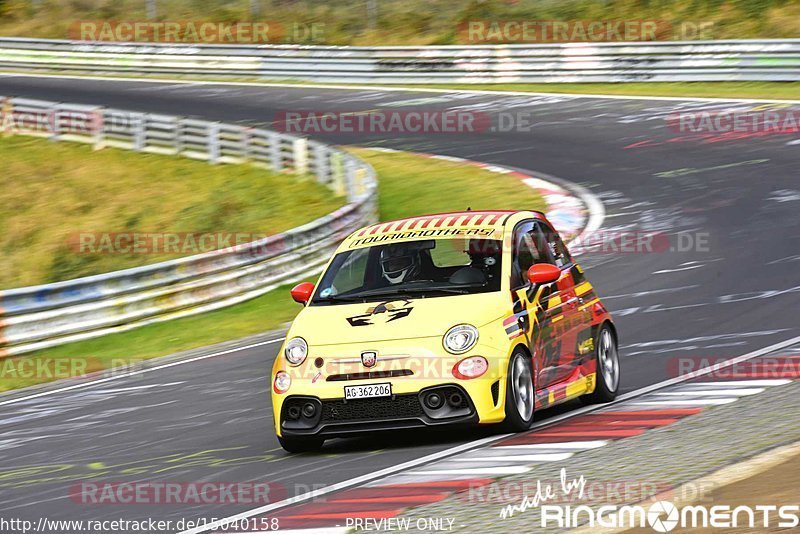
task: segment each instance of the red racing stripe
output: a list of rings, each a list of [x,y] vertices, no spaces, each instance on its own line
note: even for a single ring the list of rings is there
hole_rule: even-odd
[[[612,415],[615,417],[654,417],[661,416],[678,417],[692,415],[699,413],[704,410],[701,408],[675,408],[673,409],[636,410],[627,411],[623,410],[615,411],[600,412],[596,414],[588,414],[592,416],[603,416]]]
[[[430,494],[399,496],[377,496],[353,498],[338,498],[328,502],[345,503],[363,503],[361,502],[404,505],[408,507],[416,506],[433,503],[443,500],[449,496],[449,493],[430,493]]]
[[[614,427],[631,427],[654,428],[660,426],[665,426],[676,422],[680,419],[668,418],[660,418],[656,419],[640,419],[599,421],[595,420],[585,420],[577,421],[573,424],[578,427],[590,426],[594,428],[600,425],[608,425]]]

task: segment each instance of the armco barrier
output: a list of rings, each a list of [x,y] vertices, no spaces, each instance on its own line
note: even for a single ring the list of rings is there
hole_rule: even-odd
[[[318,82],[361,83],[480,83],[694,81],[800,81],[800,39],[541,44],[407,47],[350,47],[283,45],[185,45],[150,43],[111,43],[13,38],[0,38],[0,70],[73,72],[87,74],[140,74],[197,77],[230,77],[272,80],[297,80]]]
[[[278,235],[226,249],[135,268],[50,284],[0,291],[0,356],[14,355],[82,339],[86,339],[222,307],[253,298],[323,266],[341,239],[357,228],[376,221],[377,184],[373,168],[353,155],[317,142],[261,129],[178,117],[131,112],[89,106],[16,98],[0,98],[0,125],[7,130],[59,140],[87,143],[99,148],[107,146],[202,159],[212,163],[248,163],[279,171],[312,176],[338,194],[347,195],[348,204],[328,215]]]

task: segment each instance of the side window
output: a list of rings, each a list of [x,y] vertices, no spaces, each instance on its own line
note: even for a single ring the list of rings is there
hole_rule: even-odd
[[[545,224],[541,224],[546,237],[549,251],[553,258],[554,262],[559,268],[563,268],[573,263],[573,261],[565,245],[557,232]]]
[[[527,284],[527,271],[534,263],[551,263],[547,253],[545,237],[538,224],[532,221],[524,222],[517,226],[514,233],[514,242],[511,286],[514,290]]]

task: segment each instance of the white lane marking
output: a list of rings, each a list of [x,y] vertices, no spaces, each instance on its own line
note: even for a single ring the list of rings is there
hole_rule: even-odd
[[[800,261],[800,255],[793,255],[768,262],[767,265],[771,265],[789,262]]]
[[[619,298],[636,298],[644,296],[650,296],[656,294],[678,292],[684,290],[696,288],[700,286],[696,284],[694,285],[681,286],[673,288],[668,288],[645,291],[615,295],[604,295],[601,300],[607,300]]]
[[[771,379],[762,380],[756,379],[754,380],[726,381],[693,383],[688,385],[694,386],[713,387],[769,387],[785,385],[794,382],[789,379]]]
[[[230,349],[209,354],[156,366],[150,368],[133,371],[113,376],[78,384],[25,396],[12,399],[0,402],[0,406],[13,404],[62,392],[79,389],[137,375],[143,374],[163,369],[229,354],[240,351],[280,342],[285,338],[279,338]]]
[[[493,436],[466,443],[455,447],[437,452],[423,457],[344,481],[251,510],[244,512],[184,531],[178,534],[193,534],[218,529],[222,525],[251,517],[255,515],[265,514],[273,510],[328,494],[339,490],[359,485],[378,479],[387,477],[401,471],[409,471],[417,466],[476,448],[510,436],[510,433],[497,436]],[[467,474],[465,471],[459,474]]]
[[[690,265],[688,266],[671,269],[667,269],[655,271],[651,274],[666,274],[670,273],[686,271],[701,268],[705,265]]]
[[[388,477],[437,460],[482,447],[509,437],[511,433],[498,436],[493,436],[467,443],[395,466],[361,476],[244,512],[184,531],[178,534],[195,534],[217,529],[223,524],[265,513],[343,489]],[[800,336],[794,337],[696,371],[689,375],[676,377],[618,396],[614,402],[604,405],[587,406],[549,419],[533,425],[532,430],[543,426],[550,425],[588,413],[599,411],[669,386],[685,382],[770,353],[791,346],[800,342]],[[677,401],[667,403],[659,402],[651,403],[656,405],[673,404]],[[556,444],[541,444],[552,447]],[[729,403],[738,399],[728,399]],[[652,405],[646,401],[643,405]]]
[[[126,387],[122,388],[106,389],[100,389],[96,392],[101,393],[117,393],[131,391],[154,388],[157,387],[163,387],[179,385],[185,383],[185,381],[177,381],[179,382],[161,383],[147,385]]]
[[[697,390],[693,390],[669,392],[662,392],[654,393],[651,395],[668,396],[718,396],[722,397],[733,396],[742,396],[755,395],[766,390],[763,388],[739,388],[737,389]]]
[[[719,399],[705,399],[683,400],[677,400],[671,399],[647,401],[636,401],[631,404],[633,405],[664,406],[693,406],[716,405],[722,405],[734,402],[739,399],[735,398],[723,398]]]
[[[326,528],[320,528],[298,529],[285,530],[281,529],[279,532],[282,534],[347,534],[351,529],[347,527],[330,527]],[[246,532],[242,531],[236,533],[238,534],[264,534],[264,530],[260,531],[250,531]]]
[[[597,440],[593,441],[569,442],[538,444],[528,444],[501,446],[492,447],[493,450],[503,449],[508,450],[528,450],[551,449],[567,449],[586,450],[599,448],[608,444],[608,441]]]
[[[411,474],[420,475],[462,475],[466,474],[475,475],[502,475],[523,474],[533,469],[527,466],[498,466],[496,467],[454,469],[430,470],[416,470],[411,472]]]
[[[709,335],[678,339],[663,339],[644,342],[627,344],[620,347],[624,349],[633,348],[645,348],[660,347],[666,345],[684,345],[678,349],[689,350],[696,347],[686,347],[685,345],[698,343],[712,341],[722,341],[736,339],[764,336],[768,336],[790,330],[791,329],[779,329],[759,331],[739,332]]]
[[[501,95],[516,96],[539,96],[572,99],[582,98],[616,100],[643,100],[679,102],[760,103],[779,103],[800,104],[800,100],[782,99],[751,99],[714,97],[671,97],[665,96],[617,95],[512,91],[505,91],[398,87],[374,85],[307,84],[244,82],[220,81],[196,81],[164,78],[160,79],[128,77],[116,77],[20,73],[0,71],[0,77],[54,78],[59,79],[94,80],[121,82],[140,82],[144,83],[207,86],[211,85],[257,87],[298,88],[302,89],[351,90],[389,92],[405,92],[438,93],[495,96]]]
[[[551,462],[562,461],[567,459],[574,455],[574,453],[558,453],[548,454],[510,455],[474,456],[470,456],[463,458],[454,458],[448,461],[467,462],[484,462],[511,461],[515,462],[519,461],[530,462]]]

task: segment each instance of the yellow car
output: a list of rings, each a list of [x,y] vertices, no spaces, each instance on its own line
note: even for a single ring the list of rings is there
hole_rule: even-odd
[[[561,239],[542,213],[530,211],[467,211],[410,218],[373,225],[354,232],[343,241],[316,284],[305,282],[292,289],[292,298],[305,306],[293,323],[272,369],[272,400],[276,433],[282,446],[292,453],[320,448],[325,439],[392,429],[502,423],[510,432],[529,429],[535,411],[578,397],[587,402],[606,402],[615,398],[620,380],[616,330],[610,316]]]

